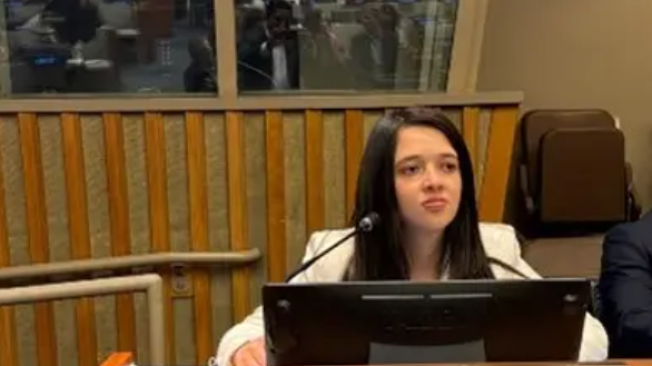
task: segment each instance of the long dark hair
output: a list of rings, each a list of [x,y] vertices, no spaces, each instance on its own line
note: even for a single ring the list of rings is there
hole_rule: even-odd
[[[423,126],[433,128],[444,134],[458,155],[462,186],[460,205],[454,218],[444,231],[442,243],[442,254],[438,268],[448,271],[449,277],[455,279],[471,279],[494,278],[480,236],[472,165],[469,153],[462,137],[452,122],[443,114],[434,109],[413,107],[394,111],[388,114],[377,123],[367,141],[358,176],[355,206],[351,219],[351,225],[355,225],[366,215],[372,212],[378,213],[383,221],[370,233],[359,234],[355,238],[355,252],[343,280],[400,280],[409,278],[409,267],[407,255],[402,244],[402,220],[399,211],[394,182],[394,160],[399,130],[409,126]]]

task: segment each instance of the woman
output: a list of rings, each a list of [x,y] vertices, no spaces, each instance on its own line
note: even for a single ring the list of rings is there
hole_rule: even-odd
[[[451,279],[516,278],[541,278],[520,256],[520,248],[514,231],[510,226],[499,224],[479,224],[475,198],[474,178],[469,154],[462,138],[452,123],[444,116],[430,109],[410,108],[391,113],[375,126],[369,137],[360,169],[355,208],[352,219],[353,224],[370,212],[378,212],[383,222],[369,234],[361,234],[333,251],[295,278],[293,282],[307,282],[353,280],[401,280],[432,281]],[[264,330],[262,311],[260,306],[253,314],[225,334],[218,349],[217,362],[220,366],[265,366]],[[607,357],[607,336],[600,323],[587,313],[580,353],[581,361],[598,361]],[[312,235],[308,244],[304,261],[323,251],[348,233],[350,229],[318,232]]]

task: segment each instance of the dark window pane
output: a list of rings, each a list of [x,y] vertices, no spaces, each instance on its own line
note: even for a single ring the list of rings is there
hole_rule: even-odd
[[[236,0],[238,15],[237,30],[238,84],[241,92],[284,91],[328,92],[349,91],[442,91],[446,89],[458,4],[456,0],[397,0],[393,1],[349,0]]]
[[[3,4],[6,35],[4,42],[8,48],[9,68],[9,80],[3,80],[3,94],[67,93],[155,93],[216,92],[216,78],[213,0],[5,0]]]

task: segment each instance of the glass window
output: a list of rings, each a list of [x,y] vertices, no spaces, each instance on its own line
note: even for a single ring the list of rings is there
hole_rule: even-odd
[[[0,38],[8,63],[1,76],[3,94],[72,93],[153,93],[216,92],[216,74],[213,0],[4,0],[0,16],[4,23],[4,37]]]
[[[300,90],[310,92],[375,91],[445,91],[451,55],[458,4],[457,0],[396,0],[392,1],[370,0],[236,0],[237,14],[238,87],[241,92],[284,91]]]

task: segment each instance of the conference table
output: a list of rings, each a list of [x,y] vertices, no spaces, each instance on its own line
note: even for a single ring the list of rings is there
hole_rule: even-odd
[[[652,359],[638,359],[636,360],[608,360],[604,362],[584,363],[560,362],[534,362],[512,363],[497,363],[475,364],[473,366],[517,366],[521,365],[526,366],[600,366],[615,366],[619,365],[626,366],[652,366]],[[134,364],[134,362],[132,354],[128,352],[115,352],[108,357],[100,366],[147,366]],[[472,364],[449,364],[451,365],[435,364],[438,366],[469,366]],[[435,366],[435,365],[427,365],[422,364],[418,365],[396,365],[399,366]],[[196,365],[199,366],[205,366],[203,365]]]

